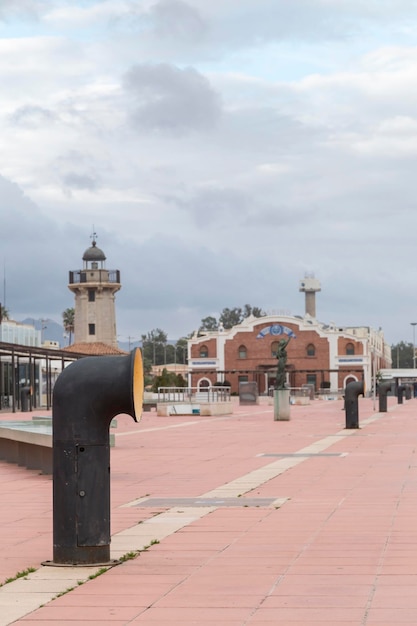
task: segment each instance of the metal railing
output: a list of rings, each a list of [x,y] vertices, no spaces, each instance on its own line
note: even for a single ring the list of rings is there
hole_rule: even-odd
[[[189,404],[194,403],[206,403],[227,402],[231,402],[230,387],[214,387],[201,388],[193,387],[158,387],[158,402],[165,403],[185,403]]]
[[[89,278],[91,273],[95,273],[92,279],[92,282],[116,283],[120,283],[120,271],[118,270],[94,269],[96,270],[77,270],[69,272],[69,284],[73,284],[86,283],[90,282]]]
[[[314,395],[311,396],[311,399],[325,397],[342,397],[344,393],[344,389],[333,389],[321,388],[314,391]],[[295,398],[302,398],[310,396],[310,389],[307,387],[293,387],[289,388],[290,393],[290,397]],[[268,396],[273,397],[274,393],[274,388],[270,388],[268,392]]]

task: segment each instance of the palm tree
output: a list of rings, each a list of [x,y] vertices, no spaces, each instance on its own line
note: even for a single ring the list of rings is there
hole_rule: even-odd
[[[62,314],[64,330],[69,333],[69,345],[71,344],[72,338],[72,334],[74,331],[74,325],[75,309],[73,308],[66,308]]]
[[[9,311],[7,308],[0,304],[0,322],[4,320],[9,320]]]

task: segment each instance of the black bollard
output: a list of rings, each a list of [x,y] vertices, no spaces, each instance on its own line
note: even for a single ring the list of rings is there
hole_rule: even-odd
[[[388,393],[391,389],[392,383],[391,381],[387,381],[382,383],[381,383],[378,388],[379,396],[379,412],[387,412],[387,397]]]
[[[363,395],[364,391],[364,385],[363,381],[357,381],[348,383],[345,389],[345,400],[346,422],[346,429],[352,429],[359,428],[358,396]]]
[[[405,391],[405,385],[399,385],[397,388],[397,398],[398,404],[402,404],[403,402],[403,395]]]
[[[86,357],[74,362],[61,373],[54,386],[53,402],[53,560],[52,565],[75,565],[110,564],[110,440],[109,431],[111,420],[120,413],[129,414],[136,421],[141,417],[143,398],[143,370],[141,352],[136,348],[129,356]]]
[[[412,389],[411,385],[406,385],[405,388],[405,398],[406,400],[410,400],[412,396]]]

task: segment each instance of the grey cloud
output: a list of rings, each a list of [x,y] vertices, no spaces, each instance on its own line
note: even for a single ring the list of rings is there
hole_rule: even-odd
[[[122,306],[136,307],[142,311],[158,309],[168,311],[184,307],[190,308],[199,307],[206,314],[214,309],[219,311],[228,304],[234,306],[244,299],[242,295],[242,275],[248,280],[245,290],[248,300],[263,304],[269,279],[268,275],[258,276],[257,280],[249,280],[259,272],[253,265],[253,260],[246,255],[240,258],[230,246],[227,255],[216,253],[205,244],[203,237],[201,241],[191,240],[180,235],[176,237],[161,233],[157,236],[150,238],[140,244],[125,243],[123,250],[124,270],[122,280],[124,287],[118,296],[118,301]],[[169,324],[169,315],[166,314],[166,324]],[[184,333],[193,330],[184,328]],[[138,272],[138,267],[142,267],[143,271]],[[152,258],[152,263],[147,262]]]
[[[224,45],[243,46],[256,46],[269,41],[280,41],[294,39],[313,41],[344,39],[350,34],[352,26],[349,16],[332,5],[331,9],[322,2],[311,2],[311,0],[269,0],[258,3],[245,3],[242,7],[232,11],[221,20],[216,21],[214,32],[214,37],[219,39]]]
[[[59,319],[60,311],[71,305],[71,296],[66,294],[66,288],[68,273],[68,261],[71,257],[71,246],[79,240],[80,232],[66,225],[64,220],[57,221],[44,215],[37,205],[23,194],[19,186],[0,176],[0,221],[2,225],[0,231],[1,267],[4,263],[6,282],[6,304],[13,317],[18,312],[29,314],[56,311]],[[0,299],[4,302],[4,292]]]
[[[393,32],[413,33],[417,25],[415,0],[389,0],[385,2],[356,0],[246,0],[234,1],[208,0],[159,0],[147,8],[129,5],[129,10],[121,9],[114,21],[124,31],[134,35],[136,48],[145,58],[174,59],[183,61],[218,60],[235,51],[252,50],[255,54],[263,45],[271,43],[285,44],[304,43],[314,46],[323,42],[354,43],[369,38],[370,28],[376,43]],[[307,64],[306,50],[300,50],[300,55]],[[308,60],[315,67],[315,59],[307,54]]]
[[[148,17],[155,30],[156,35],[163,38],[167,38],[179,39],[182,43],[186,42],[199,43],[208,34],[209,26],[207,21],[202,17],[201,13],[189,4],[180,0],[161,0],[153,5],[149,10]]]
[[[102,172],[108,172],[108,165],[105,163],[100,163],[93,155],[76,150],[71,150],[66,153],[61,155],[54,160],[52,167],[56,175],[67,194],[71,195],[71,190],[84,190],[95,191],[101,187],[102,181]]]
[[[5,21],[16,18],[33,19],[37,19],[42,12],[42,6],[40,0],[1,0],[0,5],[0,20]]]
[[[12,124],[29,128],[35,128],[42,125],[53,123],[56,119],[56,115],[50,110],[40,106],[34,105],[24,105],[15,110],[10,116],[9,118]]]
[[[188,214],[192,215],[196,223],[201,226],[205,226],[220,225],[225,222],[232,220],[236,223],[240,222],[249,210],[250,204],[250,200],[243,192],[236,189],[223,187],[211,187],[202,189],[183,197],[177,196],[166,196],[165,200],[174,204],[186,211]]]
[[[85,174],[81,174],[74,172],[70,172],[63,176],[63,181],[65,185],[73,189],[83,189],[87,190],[92,191],[96,190],[99,186],[99,182],[98,178]]]
[[[133,66],[124,78],[124,84],[127,91],[133,97],[133,108],[132,117],[134,126],[147,130],[183,132],[193,130],[207,130],[216,125],[221,113],[221,106],[219,96],[212,88],[208,80],[201,74],[192,68],[181,69],[168,64],[143,64]]]

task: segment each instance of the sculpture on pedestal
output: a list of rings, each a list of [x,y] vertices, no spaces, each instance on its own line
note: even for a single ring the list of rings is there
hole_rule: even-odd
[[[287,353],[286,348],[291,338],[290,336],[286,339],[281,339],[278,344],[276,357],[277,359],[277,368],[275,386],[274,385],[275,390],[284,389],[286,388],[286,373]]]

